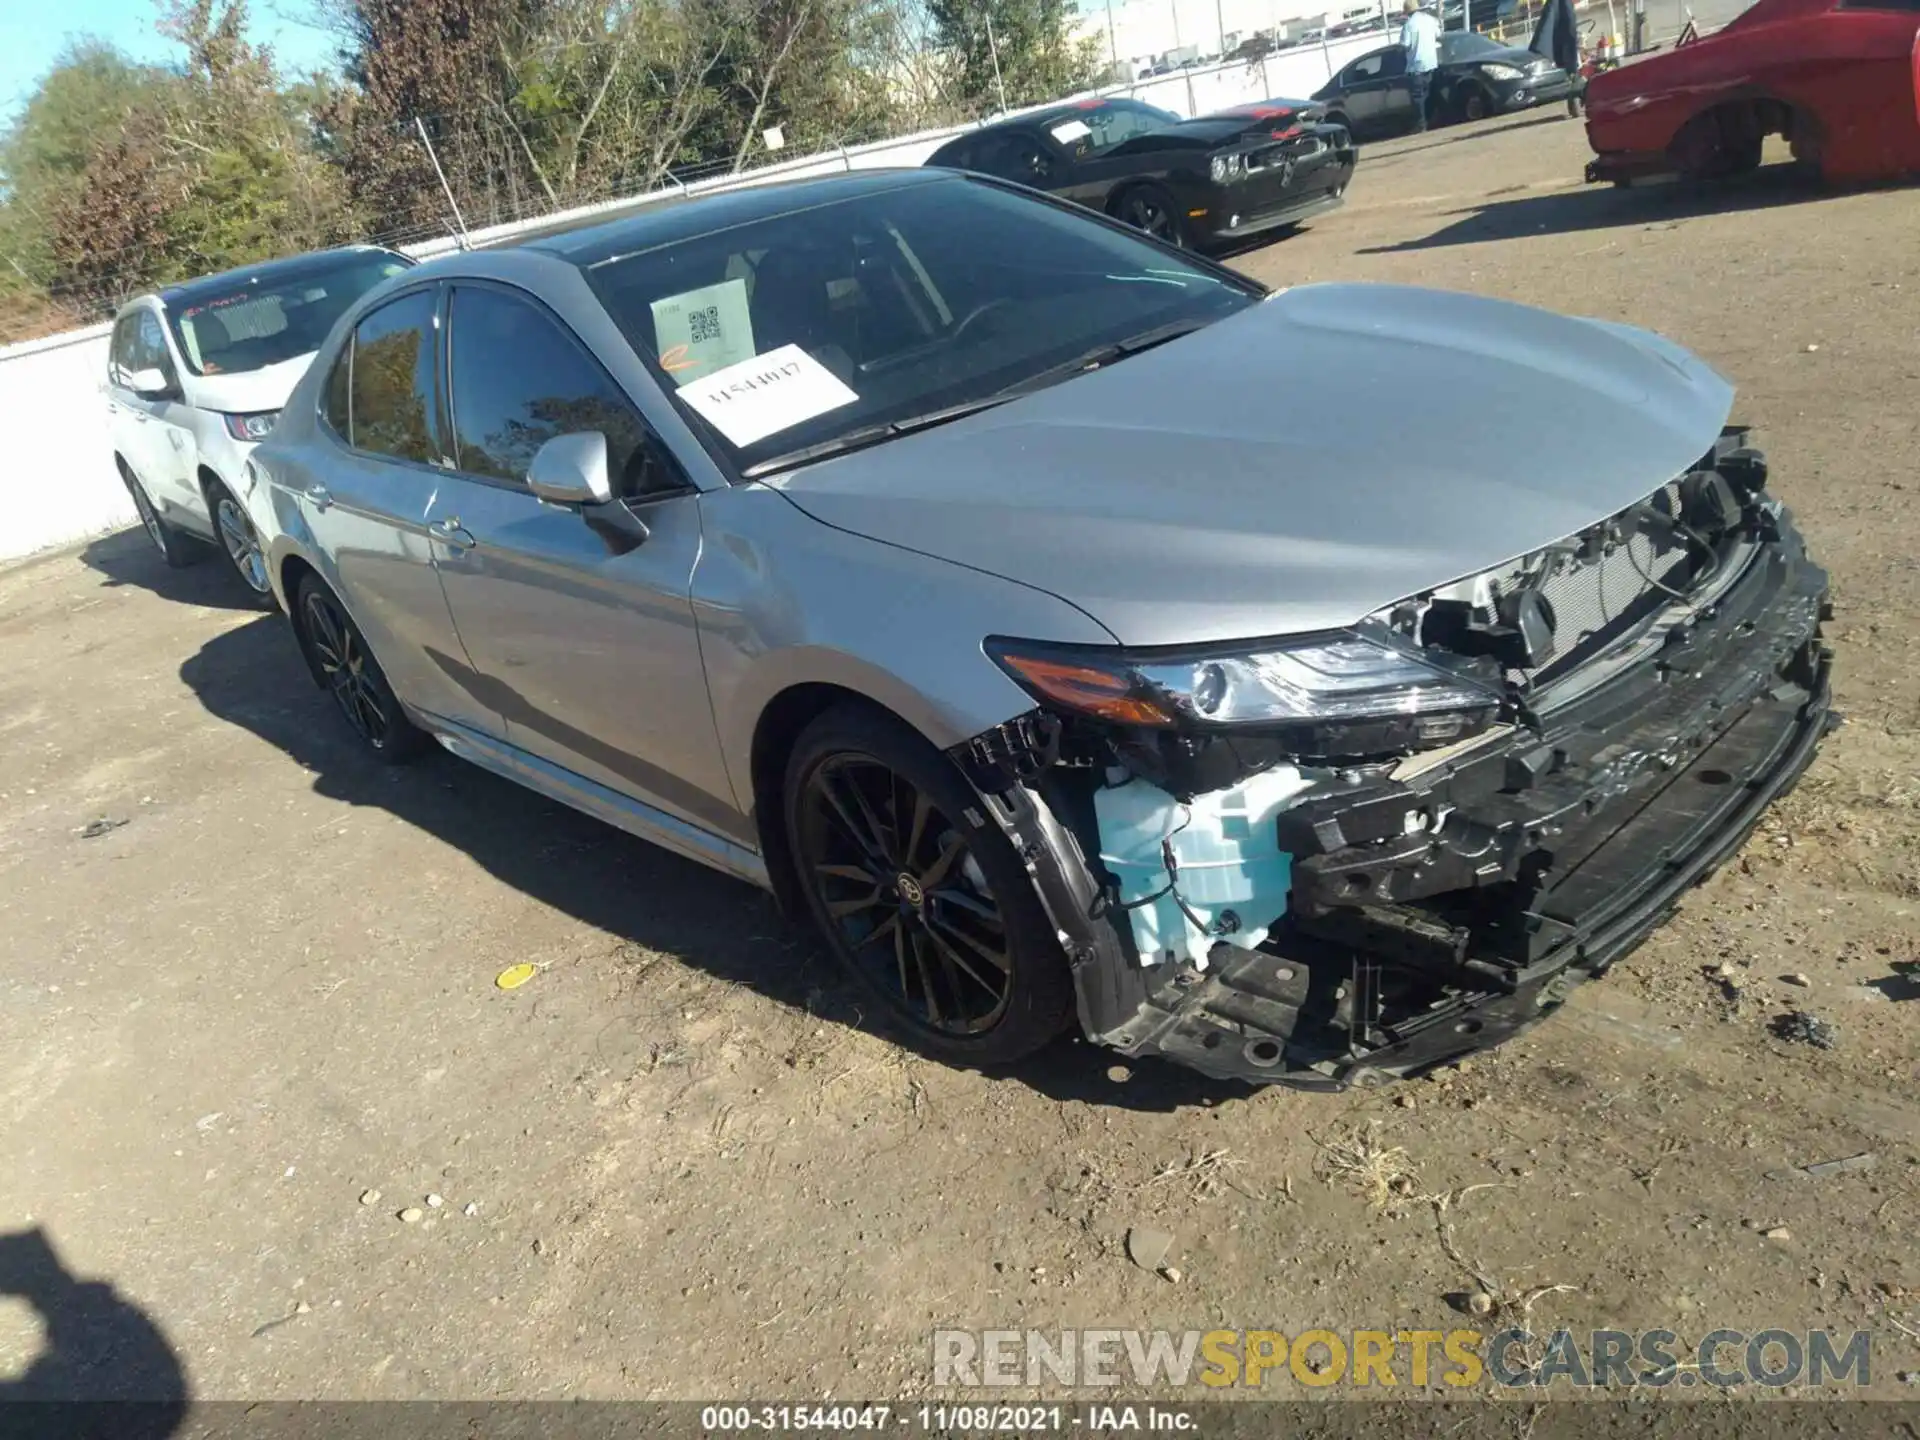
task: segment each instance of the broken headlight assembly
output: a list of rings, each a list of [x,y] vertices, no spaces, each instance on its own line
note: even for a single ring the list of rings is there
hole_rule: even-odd
[[[1172,652],[1070,647],[996,638],[985,645],[989,656],[1044,707],[1114,725],[1162,730],[1256,733],[1279,739],[1290,753],[1301,756],[1357,756],[1409,751],[1457,741],[1484,730],[1500,710],[1504,693],[1496,669],[1481,674],[1469,663],[1446,669],[1407,649],[1353,632]]]

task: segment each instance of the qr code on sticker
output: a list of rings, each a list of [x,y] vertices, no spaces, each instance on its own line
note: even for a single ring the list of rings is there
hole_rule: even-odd
[[[690,341],[694,343],[719,340],[722,336],[717,304],[689,311]]]

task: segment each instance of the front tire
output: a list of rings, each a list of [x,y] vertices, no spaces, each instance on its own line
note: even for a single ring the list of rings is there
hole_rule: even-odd
[[[1468,122],[1475,122],[1485,119],[1491,112],[1491,102],[1488,94],[1476,85],[1469,85],[1463,93],[1459,108],[1462,120]]]
[[[296,588],[292,606],[297,637],[316,676],[365,750],[386,764],[402,764],[416,757],[428,747],[429,737],[410,721],[357,626],[325,584],[309,574]]]
[[[145,491],[144,486],[122,461],[119,466],[121,477],[128,490],[143,528],[169,567],[179,569],[198,563],[205,555],[205,548],[161,518]]]
[[[803,731],[788,761],[783,806],[790,854],[814,921],[846,972],[918,1049],[952,1063],[993,1067],[1035,1053],[1060,1033],[1074,1010],[1071,975],[1023,863],[963,776],[945,757],[897,720],[851,704],[827,712]]]
[[[1137,185],[1126,191],[1115,205],[1115,216],[1123,222],[1176,247],[1186,248],[1188,241],[1184,220],[1172,195],[1158,185]]]
[[[226,486],[218,481],[210,481],[206,488],[208,505],[223,551],[256,607],[271,610],[275,605],[264,549],[251,518]]]

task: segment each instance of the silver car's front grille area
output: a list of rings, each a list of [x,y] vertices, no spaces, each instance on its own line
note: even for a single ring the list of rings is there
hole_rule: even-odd
[[[1508,679],[1524,682],[1551,676],[1606,647],[1648,616],[1686,594],[1698,552],[1678,532],[1634,527],[1617,539],[1600,541],[1597,555],[1563,557],[1554,572],[1538,587],[1555,620],[1552,646],[1538,664],[1527,670],[1509,670]],[[1677,500],[1677,486],[1669,486],[1670,498]]]
[[[1703,603],[1729,552],[1681,520],[1686,507],[1679,479],[1634,505],[1554,545],[1391,608],[1373,617],[1419,643],[1466,657],[1497,657],[1506,681],[1524,692],[1555,686],[1605,658],[1626,651],[1656,617],[1677,607]]]

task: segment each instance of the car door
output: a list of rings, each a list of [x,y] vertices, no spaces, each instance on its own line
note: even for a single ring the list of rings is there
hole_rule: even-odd
[[[196,444],[183,391],[180,368],[166,333],[165,323],[157,309],[141,309],[138,338],[143,364],[159,370],[166,379],[166,388],[145,400],[151,420],[151,442],[156,458],[156,484],[166,487],[177,504],[209,526],[204,496],[198,482]]]
[[[1397,133],[1412,128],[1414,120],[1411,82],[1407,70],[1407,50],[1397,44],[1382,53],[1383,59],[1380,81],[1379,127],[1386,132]]]
[[[111,442],[116,453],[121,456],[146,488],[149,499],[157,505],[167,498],[147,476],[156,466],[156,457],[147,453],[156,435],[149,406],[131,383],[131,375],[140,368],[138,361],[140,312],[136,310],[121,314],[112,332],[106,390]]]
[[[144,305],[123,318],[131,322],[127,358],[116,397],[141,458],[128,457],[145,486],[150,500],[169,518],[178,518],[182,511],[194,518],[195,528],[206,528],[204,501],[197,490],[191,438],[168,420],[181,398],[179,371],[165,337],[163,322],[156,311]],[[144,370],[158,371],[165,383],[160,390],[141,394],[125,382],[129,375]]]
[[[429,286],[404,293],[364,315],[333,362],[321,395],[322,431],[328,433],[321,462],[292,479],[302,517],[319,549],[331,562],[337,588],[401,699],[434,720],[451,721],[496,737],[504,733],[503,718],[477,697],[429,545],[432,527],[443,522],[446,463],[437,384],[438,288]]]
[[[1371,52],[1351,62],[1341,74],[1339,81],[1342,106],[1350,121],[1350,127],[1356,134],[1375,133],[1387,126],[1386,114],[1392,78],[1388,72],[1390,59],[1398,57],[1398,71],[1404,77],[1404,52],[1397,46]]]
[[[713,723],[690,592],[702,545],[699,499],[628,398],[582,342],[547,309],[524,292],[491,283],[462,281],[454,285],[448,315],[446,384],[455,469],[445,479],[448,529],[435,533],[435,555],[458,631],[484,693],[505,717],[509,742],[534,756],[711,831],[738,830],[738,815]],[[608,543],[581,512],[537,500],[524,481],[533,454],[550,438],[586,430],[605,434],[615,496],[650,532],[632,549]]]

